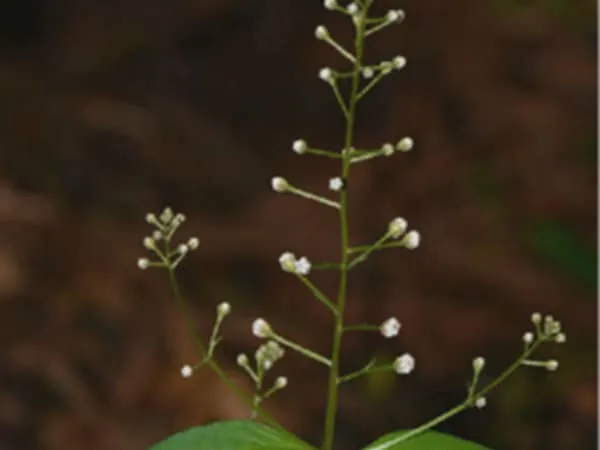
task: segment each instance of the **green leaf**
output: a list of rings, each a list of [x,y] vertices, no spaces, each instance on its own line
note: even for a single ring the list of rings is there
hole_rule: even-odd
[[[417,435],[405,441],[397,442],[401,436],[408,432],[407,430],[402,430],[385,435],[365,448],[364,450],[490,450],[481,445],[446,434],[435,431],[428,431]]]
[[[295,436],[285,431],[276,429],[256,422],[238,420],[213,423],[205,426],[192,427],[182,432],[175,434],[152,446],[149,450],[316,450],[310,445],[302,441]]]
[[[585,246],[577,239],[577,235],[559,223],[542,221],[532,224],[528,231],[529,244],[535,252],[559,269],[595,292],[597,284],[597,262],[594,248]]]

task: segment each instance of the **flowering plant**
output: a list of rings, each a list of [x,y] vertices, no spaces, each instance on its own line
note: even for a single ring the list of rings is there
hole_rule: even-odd
[[[314,147],[301,138],[293,142],[292,150],[299,155],[311,155],[336,159],[340,161],[340,173],[329,180],[328,187],[338,197],[333,199],[317,195],[297,187],[281,176],[272,177],[271,186],[276,193],[298,196],[334,209],[339,216],[340,238],[340,255],[336,263],[314,263],[307,257],[285,252],[278,259],[283,271],[296,277],[331,314],[334,320],[330,355],[322,355],[287,338],[261,317],[252,323],[252,335],[264,341],[250,358],[246,353],[238,355],[236,363],[247,375],[255,386],[253,395],[246,397],[229,378],[214,357],[214,352],[221,339],[220,328],[223,321],[232,311],[228,303],[218,304],[212,333],[206,345],[199,337],[179,288],[175,274],[177,267],[189,252],[199,247],[198,238],[191,238],[185,244],[173,245],[173,236],[186,218],[167,207],[159,216],[148,214],[145,220],[156,229],[142,243],[155,256],[151,259],[143,258],[138,260],[139,269],[166,268],[173,291],[197,345],[200,357],[196,364],[182,366],[181,375],[187,379],[203,366],[210,368],[251,407],[251,418],[246,421],[226,421],[192,428],[176,434],[153,446],[152,450],[306,450],[315,448],[288,432],[261,407],[262,403],[288,385],[288,377],[278,375],[271,386],[267,385],[265,376],[289,350],[296,352],[328,368],[328,392],[325,407],[325,420],[321,450],[331,450],[334,445],[339,385],[376,371],[392,371],[405,377],[415,370],[415,358],[409,353],[400,354],[392,361],[381,362],[373,359],[356,371],[344,374],[340,372],[341,346],[344,335],[357,330],[377,331],[385,338],[395,338],[399,333],[402,323],[395,317],[386,318],[381,324],[352,325],[345,322],[345,312],[349,272],[377,251],[394,247],[416,250],[422,239],[418,231],[408,229],[408,222],[402,217],[393,218],[379,239],[369,245],[351,246],[348,219],[349,196],[347,189],[351,168],[356,165],[380,157],[388,157],[413,150],[414,142],[410,137],[403,137],[395,143],[385,143],[377,148],[363,149],[356,146],[354,135],[357,105],[385,76],[406,66],[406,60],[402,55],[373,65],[364,61],[364,49],[367,38],[389,26],[401,22],[405,16],[403,10],[390,10],[382,17],[371,17],[369,12],[375,0],[357,0],[343,7],[334,0],[324,0],[324,8],[347,15],[355,27],[354,51],[348,50],[333,38],[325,26],[319,25],[315,30],[315,37],[329,45],[351,64],[350,71],[339,71],[325,66],[319,72],[319,78],[330,87],[338,102],[346,124],[342,151],[338,152]],[[530,359],[535,350],[545,342],[563,343],[566,339],[559,322],[552,317],[535,313],[530,317],[535,330],[523,334],[523,351],[509,367],[485,387],[479,386],[479,379],[485,367],[485,358],[476,356],[472,363],[472,376],[463,402],[441,415],[414,429],[397,431],[381,437],[368,446],[364,450],[484,449],[480,445],[431,430],[436,425],[468,408],[483,408],[486,404],[486,395],[521,366],[540,367],[552,371],[558,368],[556,360],[542,361]],[[336,298],[327,297],[310,279],[311,271],[326,268],[339,271],[338,293]],[[343,97],[340,84],[349,80],[350,88],[347,98]]]

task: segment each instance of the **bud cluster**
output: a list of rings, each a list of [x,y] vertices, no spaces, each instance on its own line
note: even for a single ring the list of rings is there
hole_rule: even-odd
[[[174,214],[171,208],[167,207],[163,211],[158,217],[152,213],[146,214],[146,222],[154,226],[155,228],[151,235],[143,238],[143,246],[157,257],[158,260],[153,261],[148,258],[139,258],[137,262],[138,267],[142,270],[152,267],[175,268],[189,252],[198,248],[199,244],[199,240],[195,237],[190,238],[186,243],[179,244],[175,248],[171,248],[171,241],[174,234],[181,225],[185,222],[186,218],[182,213]]]

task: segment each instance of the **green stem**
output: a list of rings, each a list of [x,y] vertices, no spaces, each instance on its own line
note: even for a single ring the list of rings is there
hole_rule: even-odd
[[[327,366],[331,366],[331,361],[325,357],[315,352],[305,348],[291,341],[286,339],[279,335],[274,332],[270,337],[284,346],[289,348],[307,357],[323,364]]]
[[[338,381],[341,343],[344,329],[344,315],[346,298],[348,266],[349,230],[347,208],[347,194],[345,189],[340,192],[339,211],[341,236],[340,241],[340,275],[338,291],[337,308],[338,313],[335,317],[335,324],[332,341],[331,366],[329,373],[327,402],[323,441],[321,446],[322,450],[332,450],[334,440],[336,417],[338,405],[338,396],[339,386]],[[360,85],[360,72],[363,53],[363,35],[365,28],[365,19],[370,1],[366,3],[360,16],[361,20],[356,26],[355,44],[356,56],[353,71],[351,92],[347,110],[344,149],[351,149],[353,144],[357,97]],[[342,159],[342,179],[348,179],[350,164],[350,155],[347,151]]]
[[[368,450],[387,450],[420,434],[428,430],[472,406],[474,401],[478,398],[483,396],[490,391],[507,378],[521,365],[523,360],[527,359],[542,342],[542,340],[538,340],[530,347],[523,352],[520,357],[499,376],[487,386],[474,394],[470,394],[465,401],[443,414],[416,428],[408,432],[403,434],[396,439],[391,440],[376,446],[368,447]]]
[[[367,259],[370,254],[376,250],[382,247],[387,239],[389,239],[389,234],[385,233],[387,234],[384,235],[372,245],[368,247],[358,256],[349,263],[348,269],[351,269],[359,263]]]
[[[183,297],[178,283],[175,274],[174,268],[169,265],[167,267],[169,276],[169,280],[173,294],[176,299],[182,314],[185,318],[189,331],[202,358],[211,370],[218,376],[231,392],[241,401],[249,407],[254,408],[254,400],[242,392],[238,387],[227,375],[217,362],[211,358],[207,358],[207,352],[202,340],[196,331],[193,320]],[[270,415],[259,408],[258,411],[259,416],[268,424],[279,429],[285,429],[280,423]]]
[[[356,325],[352,325],[346,326],[344,328],[344,332],[361,331],[376,331],[380,329],[380,325],[364,324],[360,324]]]
[[[316,298],[332,311],[334,315],[337,315],[338,313],[337,307],[328,299],[326,295],[322,292],[306,277],[301,275],[297,275],[300,280],[308,287]]]

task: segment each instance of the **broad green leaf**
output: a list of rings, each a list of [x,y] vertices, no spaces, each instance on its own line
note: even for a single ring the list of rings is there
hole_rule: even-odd
[[[316,450],[310,445],[302,441],[293,435],[285,431],[276,429],[256,422],[238,420],[213,423],[205,426],[192,427],[184,431],[173,435],[151,447],[150,450]]]
[[[428,431],[417,435],[402,442],[397,442],[401,436],[409,431],[403,430],[385,435],[365,448],[364,450],[490,450],[481,445],[446,434],[435,431]]]

